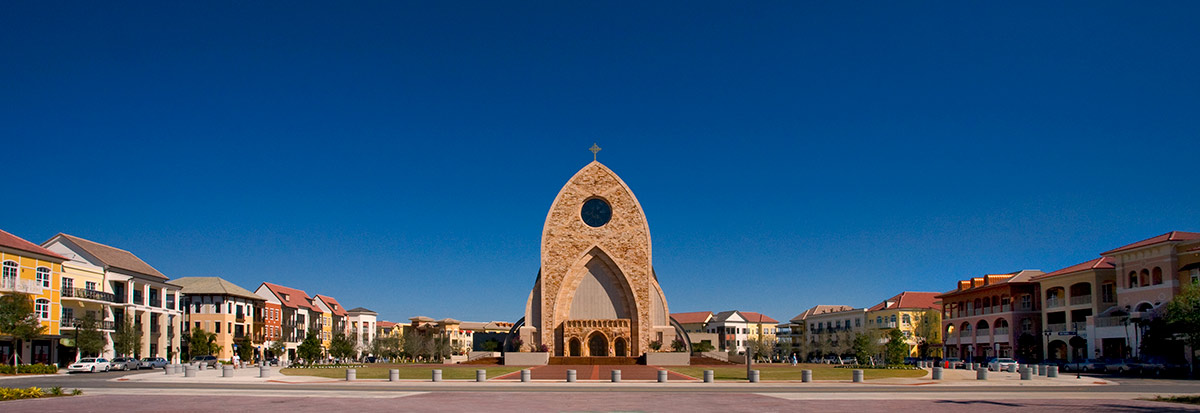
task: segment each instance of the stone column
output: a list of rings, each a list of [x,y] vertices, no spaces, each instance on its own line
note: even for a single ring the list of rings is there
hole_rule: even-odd
[[[138,312],[141,316],[141,327],[142,333],[140,351],[141,356],[144,357],[150,355],[150,340],[152,339],[150,327],[152,322],[151,313],[143,310]],[[147,296],[143,295],[143,299],[145,300]]]
[[[168,354],[167,349],[170,348],[170,342],[167,335],[169,323],[169,319],[168,314],[164,313],[158,313],[159,318],[158,323],[159,337],[156,343],[157,344],[158,354],[153,355],[153,357],[161,357],[165,358]]]

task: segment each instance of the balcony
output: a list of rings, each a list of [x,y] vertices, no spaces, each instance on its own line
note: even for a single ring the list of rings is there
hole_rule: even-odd
[[[117,302],[115,294],[82,288],[63,288],[61,291],[61,295],[62,299],[68,299],[70,298],[91,300],[109,302],[113,303]]]
[[[1071,331],[1081,332],[1086,331],[1087,327],[1086,323],[1084,322],[1074,322],[1069,324]]]
[[[876,328],[889,329],[896,328],[898,323],[894,322],[885,322],[883,323],[879,323]]]
[[[999,337],[1002,336],[1007,337],[1009,334],[1009,328],[1007,327],[998,327],[994,329],[995,335],[995,336]]]
[[[987,337],[991,334],[989,329],[977,329],[975,333],[976,338],[977,337]]]
[[[1070,305],[1080,305],[1091,304],[1092,300],[1092,295],[1082,295],[1080,296],[1075,296],[1070,298]]]
[[[1054,308],[1063,307],[1065,303],[1061,299],[1055,298],[1048,298],[1046,301],[1046,308]]]
[[[1060,323],[1058,324],[1047,324],[1046,329],[1052,332],[1060,332],[1067,331],[1067,323]]]
[[[245,322],[245,318],[244,314],[238,313],[235,318],[236,322],[241,323]]]
[[[72,318],[65,318],[60,321],[60,327],[64,329],[75,329],[79,327],[83,320]],[[115,331],[115,323],[112,321],[94,321],[96,329],[101,330]]]
[[[1104,327],[1125,327],[1127,318],[1125,317],[1095,317],[1094,320],[1095,326],[1099,328]]]
[[[160,308],[162,307],[162,303],[160,299],[157,297],[151,297],[149,301],[149,306],[153,307]]]

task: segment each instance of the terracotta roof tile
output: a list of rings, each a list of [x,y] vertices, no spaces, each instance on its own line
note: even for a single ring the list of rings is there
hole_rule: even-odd
[[[186,295],[225,295],[262,301],[263,298],[245,289],[219,277],[182,277],[171,281],[171,284],[177,285],[181,287],[181,292]]]
[[[936,305],[937,297],[942,293],[934,292],[904,292],[892,297],[868,309],[868,311],[878,311],[886,309],[907,308],[940,309],[940,306]]]
[[[1087,270],[1098,269],[1115,269],[1115,258],[1111,257],[1101,257],[1054,271],[1046,274],[1031,278],[1031,280],[1040,280],[1056,276],[1074,273]]]
[[[342,316],[342,317],[347,316],[347,313],[343,307],[333,298],[328,296],[317,294],[319,295],[314,296],[314,299],[322,301],[330,310],[333,315]]]
[[[747,319],[747,322],[754,323],[778,323],[778,321],[768,316],[758,313],[754,312],[742,311],[738,311],[742,316]]]
[[[281,302],[283,306],[291,308],[304,308],[319,313],[323,313],[319,308],[310,302],[311,298],[304,291],[271,283],[265,282],[262,284],[273,292]]]
[[[60,236],[75,244],[100,261],[105,266],[133,272],[140,274],[167,280],[167,277],[132,253],[128,251],[60,232]]]
[[[50,258],[62,260],[68,259],[51,251],[0,229],[0,246],[45,256]]]
[[[1200,239],[1200,233],[1177,231],[1173,231],[1130,244],[1108,251],[1101,253],[1101,255],[1106,255],[1157,244],[1165,242],[1195,240]]]
[[[674,313],[669,316],[674,319],[674,320],[681,324],[687,324],[706,323],[713,313],[710,311],[703,311],[701,312],[694,312]]]
[[[803,320],[813,315],[845,311],[852,310],[852,307],[844,305],[817,305],[792,318],[790,321],[794,322]]]
[[[378,327],[383,328],[391,328],[395,327],[398,323],[387,321],[379,321],[376,323]]]

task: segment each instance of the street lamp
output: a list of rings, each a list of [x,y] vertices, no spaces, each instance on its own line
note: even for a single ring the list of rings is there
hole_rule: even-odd
[[[1049,360],[1049,342],[1050,336],[1054,333],[1047,327],[1042,333],[1046,336],[1046,340],[1044,344],[1045,353],[1044,360]]]

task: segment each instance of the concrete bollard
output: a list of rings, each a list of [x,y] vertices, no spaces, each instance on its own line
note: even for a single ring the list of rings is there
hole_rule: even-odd
[[[233,377],[233,366],[229,365],[224,365],[222,368],[222,377],[224,378],[228,378]]]
[[[263,365],[259,367],[259,377],[262,378],[266,378],[270,377],[270,367],[266,365]]]
[[[932,374],[932,380],[940,380],[942,379],[943,369],[942,367],[934,367],[933,366],[931,376]]]
[[[529,369],[525,369],[521,371],[521,382],[530,382],[531,380],[531,370]]]
[[[184,372],[185,377],[195,377],[196,375],[197,367],[188,365],[189,366],[185,366],[185,374]]]
[[[1033,372],[1031,366],[1023,366],[1020,370],[1020,380],[1032,380]]]
[[[175,364],[174,367],[174,373],[177,374],[182,374],[184,371],[185,364]]]
[[[1046,376],[1047,372],[1047,366],[1042,364],[1038,364],[1040,365],[1037,365],[1037,372],[1038,376]]]
[[[356,369],[351,368],[346,370],[346,381],[356,381]]]
[[[389,381],[394,382],[399,380],[399,369],[389,369]]]
[[[202,371],[205,369],[206,365],[205,363],[198,363],[197,366],[196,365],[198,371]]]
[[[476,382],[485,382],[487,379],[486,374],[486,370],[484,369],[477,369],[476,372]]]
[[[988,376],[988,369],[984,368],[980,368],[976,369],[977,376],[977,380],[987,380]]]
[[[852,378],[854,383],[859,383],[863,382],[864,376],[864,371],[860,369],[855,369],[852,373]]]
[[[806,369],[802,371],[802,382],[803,382],[807,383],[812,381],[812,370]]]
[[[567,369],[566,380],[567,382],[571,383],[576,382],[577,378],[577,374],[576,370],[572,369],[568,370]]]
[[[1009,364],[1007,368],[1007,372],[1011,373],[1015,373],[1017,370],[1017,365],[1015,364]]]
[[[658,374],[657,378],[659,383],[667,383],[668,381],[668,372],[665,370],[660,370],[656,373]]]
[[[165,375],[169,375],[173,374],[173,365],[165,365],[163,369],[164,369]]]
[[[1047,372],[1046,376],[1049,378],[1054,378],[1058,377],[1058,366],[1047,366]]]
[[[432,381],[435,382],[441,382],[442,378],[442,370],[438,369],[433,369],[432,372]]]
[[[758,383],[760,378],[760,371],[758,370],[752,370],[750,373],[749,378],[748,378],[750,383]]]
[[[611,382],[616,383],[621,381],[621,371],[619,370],[612,370],[611,375]]]
[[[712,370],[704,370],[703,379],[704,383],[713,383],[714,379],[714,371]]]

